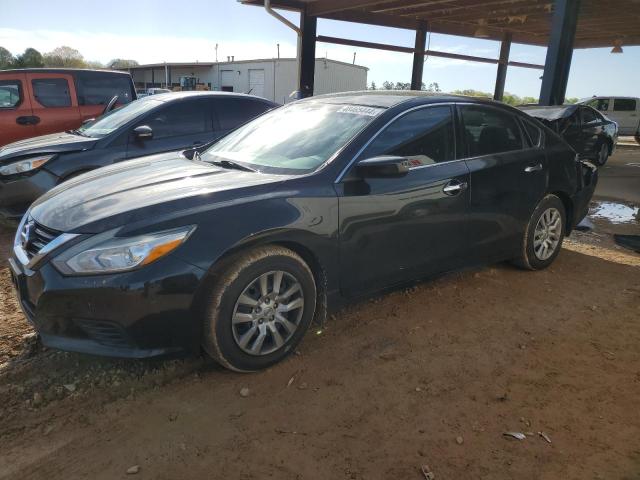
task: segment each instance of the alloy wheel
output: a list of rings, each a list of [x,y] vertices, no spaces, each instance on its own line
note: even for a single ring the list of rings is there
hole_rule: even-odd
[[[270,271],[259,276],[249,283],[237,300],[233,311],[232,324],[233,335],[236,343],[244,352],[254,356],[266,355],[279,349],[288,341],[298,328],[304,312],[304,296],[300,282],[290,273],[282,271]]]
[[[533,245],[535,255],[539,260],[544,261],[550,258],[555,252],[559,245],[562,233],[562,218],[558,209],[552,207],[545,210],[540,217],[535,228]]]

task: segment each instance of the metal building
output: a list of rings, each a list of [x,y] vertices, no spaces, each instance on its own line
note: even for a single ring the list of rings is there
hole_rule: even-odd
[[[129,69],[137,88],[172,88],[181,86],[181,78],[193,76],[198,87],[212,90],[248,93],[281,103],[291,101],[290,94],[297,89],[297,61],[293,58],[266,59],[220,62],[168,63],[141,65]],[[366,88],[368,67],[327,59],[315,59],[315,94],[362,90]]]

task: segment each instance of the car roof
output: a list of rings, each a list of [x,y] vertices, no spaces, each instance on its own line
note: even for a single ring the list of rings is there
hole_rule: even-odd
[[[68,74],[78,72],[91,72],[107,74],[112,75],[123,75],[130,76],[129,72],[116,70],[98,69],[87,69],[65,68],[48,68],[30,68],[16,69],[0,70],[0,76],[5,73],[66,73]]]
[[[421,104],[451,102],[465,102],[482,103],[490,105],[496,105],[511,108],[511,107],[488,98],[429,92],[408,90],[366,90],[364,91],[344,92],[340,93],[319,95],[302,100],[300,101],[320,101],[325,103],[350,104],[375,107],[390,108],[405,102],[411,101],[416,104]]]
[[[249,95],[240,93],[216,91],[179,91],[177,92],[171,92],[156,94],[145,98],[152,98],[156,101],[165,102],[174,101],[180,99],[198,97],[207,97],[218,98],[222,97],[239,98],[244,98],[274,105],[278,105],[278,104],[267,99],[253,95]]]

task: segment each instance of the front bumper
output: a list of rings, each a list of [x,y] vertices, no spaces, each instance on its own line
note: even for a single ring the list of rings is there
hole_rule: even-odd
[[[7,178],[0,177],[0,215],[6,218],[15,219],[21,218],[28,208],[36,199],[49,190],[56,186],[59,181],[57,176],[43,169],[41,169],[30,175],[8,180]]]
[[[115,357],[142,358],[196,349],[200,340],[200,324],[192,310],[195,294],[205,272],[170,255],[136,271],[109,275],[65,277],[48,262],[34,272],[23,266],[15,256],[10,259],[11,275],[23,311],[40,335],[44,345],[57,349]]]

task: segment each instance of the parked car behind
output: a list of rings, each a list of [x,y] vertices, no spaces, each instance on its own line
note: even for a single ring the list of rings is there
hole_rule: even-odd
[[[145,96],[158,94],[165,93],[170,93],[173,91],[172,90],[165,88],[157,88],[153,87],[153,88],[142,89],[138,89],[137,92],[139,98],[141,98]]]
[[[110,112],[96,121],[74,130],[34,138],[10,144],[0,149],[0,215],[7,217],[20,217],[35,199],[56,185],[82,173],[120,161],[161,152],[184,149],[200,146],[219,138],[246,121],[276,106],[273,102],[252,96],[214,92],[184,92],[149,96]]]
[[[84,121],[99,116],[114,95],[118,97],[117,105],[121,106],[129,103],[137,98],[133,82],[130,75],[125,72],[98,70],[61,69],[21,69],[0,71],[0,146],[23,139],[55,132],[79,128]]]
[[[524,106],[520,108],[528,114],[540,120],[563,137],[582,158],[590,160],[600,166],[605,164],[609,156],[614,153],[618,138],[618,125],[591,107],[583,105],[564,105],[562,106]]]
[[[267,367],[292,353],[313,320],[347,299],[463,267],[508,259],[529,270],[547,268],[560,252],[563,239],[584,216],[597,179],[597,170],[579,161],[570,146],[553,131],[514,108],[494,102],[455,96],[430,96],[416,92],[359,92],[313,97],[276,109],[242,126],[190,161],[178,153],[157,154],[88,173],[52,190],[37,200],[21,221],[10,263],[22,307],[47,346],[106,355],[141,357],[202,347],[227,368],[245,372]]]
[[[640,135],[640,98],[634,97],[619,97],[595,96],[591,98],[580,100],[580,104],[586,105],[594,108],[618,124],[619,130],[619,134],[625,136]]]

